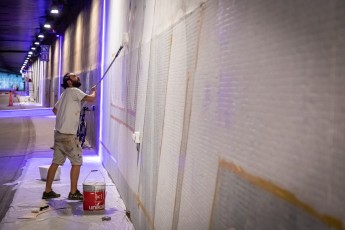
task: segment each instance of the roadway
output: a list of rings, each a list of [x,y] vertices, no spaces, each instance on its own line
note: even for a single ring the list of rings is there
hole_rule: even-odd
[[[15,184],[13,184],[21,175],[23,166],[24,166],[27,158],[31,157],[33,153],[37,154],[41,151],[49,150],[53,142],[53,128],[55,121],[54,117],[21,116],[23,109],[33,108],[40,108],[40,106],[31,104],[19,104],[17,98],[13,97],[14,106],[8,106],[9,102],[9,94],[2,93],[0,96],[0,125],[1,129],[0,136],[0,202],[0,221],[1,221],[9,208],[15,192]],[[2,114],[8,114],[5,110],[21,110],[16,112],[17,117],[10,114],[8,116]],[[49,113],[49,110],[45,111]]]

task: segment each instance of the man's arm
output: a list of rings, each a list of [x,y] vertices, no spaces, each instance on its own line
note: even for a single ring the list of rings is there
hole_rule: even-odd
[[[91,93],[92,94],[86,95],[83,99],[83,101],[90,102],[94,102],[96,97],[96,86],[94,86],[90,89]]]

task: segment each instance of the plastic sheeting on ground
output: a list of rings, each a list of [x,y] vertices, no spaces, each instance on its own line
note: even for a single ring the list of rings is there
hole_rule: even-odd
[[[135,229],[126,215],[126,208],[119,194],[115,185],[108,176],[107,171],[103,168],[97,155],[85,155],[79,179],[78,189],[82,191],[83,187],[83,183],[88,183],[88,181],[101,182],[105,182],[105,190],[106,194],[105,199],[105,209],[94,211],[83,211],[83,201],[71,201],[67,199],[70,188],[70,182],[69,175],[71,166],[68,160],[61,169],[60,180],[54,181],[53,186],[54,191],[61,194],[60,198],[54,199],[47,201],[41,199],[45,186],[45,181],[41,180],[41,176],[39,170],[39,166],[48,165],[52,162],[50,158],[37,158],[29,159],[24,167],[22,175],[17,181],[16,192],[10,208],[0,224],[0,229],[23,229],[27,230],[48,229],[122,229],[126,230]],[[110,217],[110,220],[104,220],[104,217]]]

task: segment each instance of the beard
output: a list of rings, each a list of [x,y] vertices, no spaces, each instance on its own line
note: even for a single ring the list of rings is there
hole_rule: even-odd
[[[81,86],[81,82],[78,80],[76,81],[72,81],[72,86],[78,88]]]

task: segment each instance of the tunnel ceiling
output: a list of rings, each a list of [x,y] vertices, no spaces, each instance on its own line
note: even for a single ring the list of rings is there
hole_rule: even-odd
[[[33,44],[37,39],[37,35],[41,32],[45,33],[45,38],[40,40],[40,44],[50,44],[56,37],[56,35],[63,32],[71,21],[77,16],[85,3],[90,1],[76,0],[7,0],[0,0],[0,72],[20,74],[20,70]],[[57,6],[60,10],[60,14],[58,16],[50,13],[50,11],[53,6]],[[43,27],[46,21],[50,21],[53,25],[51,29],[46,29]],[[39,46],[34,52],[31,61],[37,59],[39,52]]]

